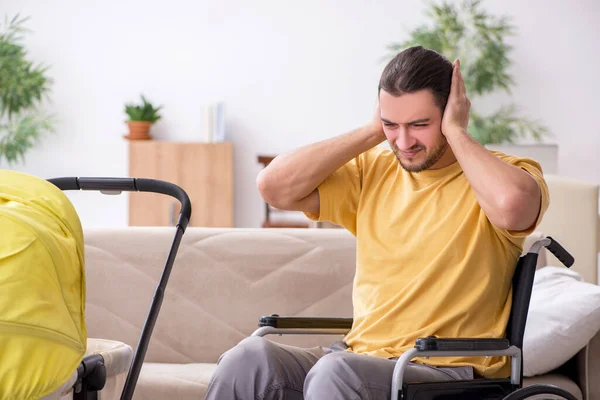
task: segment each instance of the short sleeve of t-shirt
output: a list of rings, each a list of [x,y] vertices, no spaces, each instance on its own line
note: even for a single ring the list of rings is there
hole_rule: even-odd
[[[539,225],[549,205],[550,200],[549,195],[549,190],[546,182],[543,176],[543,172],[541,166],[537,161],[527,158],[512,156],[502,154],[496,156],[505,162],[523,169],[533,177],[539,186],[541,194],[541,204],[539,213],[537,219],[531,227],[525,230],[520,231],[516,231],[501,229],[496,229],[502,234],[512,241],[517,240],[519,241],[533,232]]]
[[[351,160],[338,169],[322,182],[317,189],[319,194],[320,206],[320,211],[317,213],[304,213],[308,218],[314,221],[328,221],[345,228],[356,236],[356,218],[361,189],[361,166],[360,156]]]

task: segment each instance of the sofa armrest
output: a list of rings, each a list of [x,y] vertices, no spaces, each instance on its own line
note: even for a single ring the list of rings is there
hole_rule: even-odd
[[[588,400],[600,400],[600,382],[597,378],[600,374],[600,332],[598,332],[580,352],[576,356],[578,374],[577,375],[578,383],[584,395],[584,398]]]

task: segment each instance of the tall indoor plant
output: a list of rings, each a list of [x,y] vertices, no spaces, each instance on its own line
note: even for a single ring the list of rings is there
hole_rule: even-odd
[[[10,164],[25,160],[25,154],[38,143],[44,135],[54,131],[55,121],[54,116],[43,111],[42,105],[44,99],[50,93],[51,79],[46,75],[47,67],[40,64],[35,65],[28,57],[27,51],[21,43],[23,33],[28,31],[23,25],[30,17],[22,18],[17,15],[11,19],[5,16],[4,23],[0,23],[0,162],[4,159]]]
[[[443,1],[438,4],[430,3],[427,9],[428,22],[412,30],[405,41],[391,44],[388,48],[394,54],[409,46],[418,45],[432,49],[444,55],[452,61],[459,57],[468,97],[473,104],[477,104],[475,98],[500,90],[510,94],[515,81],[508,71],[511,64],[509,54],[512,49],[505,41],[506,37],[514,35],[515,29],[506,16],[496,17],[485,12],[481,7],[481,0],[464,0],[460,2]],[[478,113],[472,105],[470,114],[469,133],[482,144],[513,143],[520,138],[531,138],[540,142],[544,136],[550,136],[547,128],[537,121],[523,116],[518,116],[518,106],[512,103],[500,107],[494,112],[485,116]]]

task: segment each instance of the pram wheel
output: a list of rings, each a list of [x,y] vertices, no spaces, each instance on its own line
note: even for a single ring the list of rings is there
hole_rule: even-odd
[[[502,400],[520,400],[524,399],[549,400],[577,400],[577,398],[570,393],[556,386],[548,385],[533,385],[517,390],[506,397]]]

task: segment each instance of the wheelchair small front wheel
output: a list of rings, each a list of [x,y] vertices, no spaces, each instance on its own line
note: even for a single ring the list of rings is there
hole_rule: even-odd
[[[553,385],[532,385],[527,387],[519,389],[505,397],[503,400],[522,400],[526,399],[535,400],[577,400],[577,398],[569,392]]]

